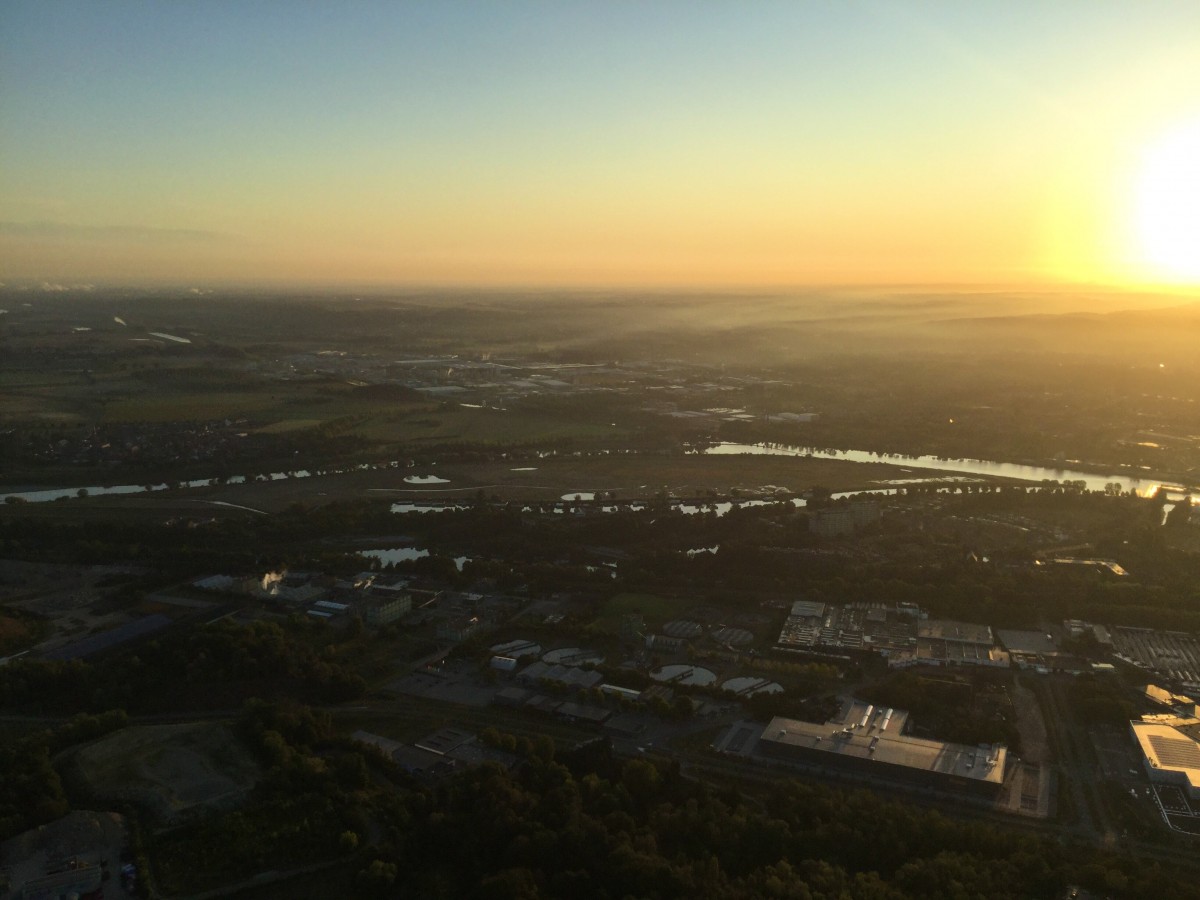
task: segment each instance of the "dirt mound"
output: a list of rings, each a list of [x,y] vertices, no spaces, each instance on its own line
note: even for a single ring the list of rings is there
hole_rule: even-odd
[[[128,727],[70,754],[64,765],[64,774],[87,794],[117,803],[127,801],[139,806],[159,825],[174,824],[202,811],[236,806],[261,777],[260,767],[227,725],[198,723],[194,724]]]

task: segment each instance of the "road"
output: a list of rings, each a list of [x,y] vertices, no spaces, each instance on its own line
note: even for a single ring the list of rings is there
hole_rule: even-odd
[[[1060,777],[1070,796],[1073,815],[1070,821],[1065,818],[1060,824],[1061,831],[1092,843],[1110,846],[1116,842],[1116,832],[1104,818],[1103,807],[1095,789],[1099,774],[1090,738],[1085,729],[1078,724],[1066,695],[1066,686],[1059,676],[1048,676],[1037,683],[1038,699],[1042,702],[1048,737],[1060,768]]]

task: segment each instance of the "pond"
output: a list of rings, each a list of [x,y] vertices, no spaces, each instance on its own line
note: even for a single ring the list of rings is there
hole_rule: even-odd
[[[431,552],[427,549],[407,547],[398,548],[371,550],[358,550],[359,555],[379,560],[384,566],[400,562],[414,560],[428,557]],[[470,561],[471,557],[462,556],[453,558],[456,568],[461,572],[466,562]]]

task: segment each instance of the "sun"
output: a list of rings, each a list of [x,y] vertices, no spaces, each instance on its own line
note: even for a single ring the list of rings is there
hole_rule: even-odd
[[[1200,118],[1167,132],[1145,154],[1135,188],[1135,226],[1140,258],[1149,270],[1167,281],[1200,283]]]

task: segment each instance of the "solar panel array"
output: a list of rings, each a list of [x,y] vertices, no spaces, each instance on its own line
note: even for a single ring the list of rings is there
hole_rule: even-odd
[[[1171,738],[1160,735],[1150,735],[1149,740],[1161,763],[1172,768],[1185,768],[1200,769],[1200,747],[1195,742],[1182,738]]]

